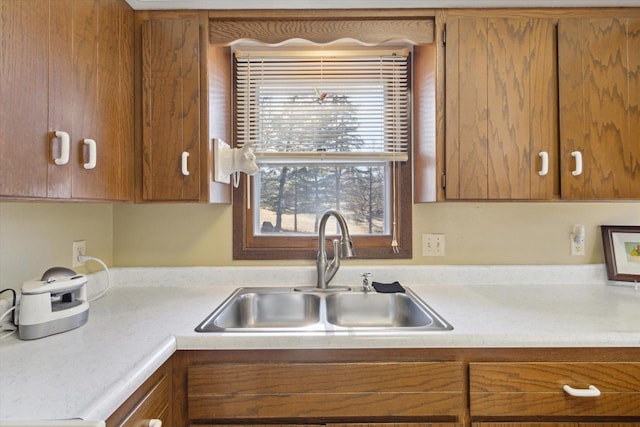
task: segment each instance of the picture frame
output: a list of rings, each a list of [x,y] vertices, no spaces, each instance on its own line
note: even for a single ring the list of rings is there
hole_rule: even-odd
[[[640,282],[640,226],[626,226],[602,225],[601,228],[608,279],[613,281]]]

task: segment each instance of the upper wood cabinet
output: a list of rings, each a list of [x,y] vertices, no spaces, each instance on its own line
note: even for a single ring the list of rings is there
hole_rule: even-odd
[[[558,38],[561,158],[562,199],[640,199],[640,18],[596,18],[590,19],[562,19],[558,25]]]
[[[133,10],[122,0],[108,0],[62,1],[38,0],[31,2],[4,0],[0,5],[0,33],[2,38],[0,92],[0,120],[2,124],[0,131],[0,197],[19,198],[97,200],[128,200],[132,197],[133,97]]]
[[[209,103],[215,104],[219,98],[218,90],[228,102],[231,96],[230,55],[226,59],[212,52],[210,56],[206,36],[208,25],[208,15],[204,12],[140,12],[137,16],[140,29],[141,109],[141,140],[139,152],[141,168],[138,196],[142,201],[179,201],[230,202],[229,186],[212,182],[213,162],[210,128],[230,130],[230,121],[223,119],[230,117],[226,111],[210,111]],[[220,88],[220,77],[214,77],[217,71],[216,66],[219,60],[226,61],[224,88]],[[228,133],[214,135],[228,139]],[[208,57],[217,63],[212,65],[207,62]]]
[[[446,127],[445,152],[446,182],[445,193],[446,199],[547,199],[552,197],[557,186],[557,110],[555,48],[555,28],[551,20],[532,18],[498,18],[452,17],[446,21]]]
[[[198,200],[200,192],[199,181],[201,125],[200,116],[201,101],[200,80],[200,54],[199,21],[197,16],[181,18],[162,18],[145,21],[142,27],[143,141],[143,156],[142,171],[143,179],[142,196],[144,200]]]

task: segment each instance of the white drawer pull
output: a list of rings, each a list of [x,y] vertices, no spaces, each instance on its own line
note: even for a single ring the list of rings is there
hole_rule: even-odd
[[[576,389],[568,385],[564,385],[563,390],[568,394],[574,397],[598,397],[601,393],[599,389],[593,385],[589,385],[588,389]]]
[[[575,168],[572,172],[572,176],[577,176],[581,175],[583,170],[582,153],[579,151],[573,151],[572,153],[571,151],[571,156],[575,158]]]
[[[545,176],[548,174],[549,158],[548,152],[544,151],[543,151],[539,153],[539,157],[541,158],[541,168],[539,172],[538,171],[539,176]]]
[[[96,168],[97,152],[96,145],[96,141],[92,139],[84,139],[84,144],[89,146],[89,160],[88,162],[83,164],[84,169],[88,170]]]
[[[181,171],[184,177],[185,176],[189,176],[188,163],[188,161],[189,153],[185,151],[182,153],[181,160],[182,160],[181,165]]]
[[[54,163],[57,165],[64,165],[69,162],[70,152],[70,138],[68,133],[63,131],[55,131],[55,137],[60,138],[61,140],[61,153],[59,158],[54,158]]]
[[[148,427],[162,427],[162,421],[159,419],[150,419],[148,425]]]

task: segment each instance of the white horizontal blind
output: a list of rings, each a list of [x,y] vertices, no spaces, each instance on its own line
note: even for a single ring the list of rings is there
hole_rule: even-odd
[[[259,162],[273,164],[294,162],[297,163],[326,161],[333,163],[352,162],[408,161],[409,131],[409,119],[408,55],[395,53],[373,54],[363,51],[357,54],[351,51],[346,55],[321,56],[299,55],[285,55],[236,52],[236,138],[238,145],[252,144]]]

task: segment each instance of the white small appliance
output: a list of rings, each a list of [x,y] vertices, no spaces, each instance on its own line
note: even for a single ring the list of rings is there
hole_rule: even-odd
[[[25,340],[35,339],[67,331],[81,326],[87,322],[89,306],[86,287],[87,277],[81,274],[76,274],[73,270],[62,267],[54,267],[47,270],[40,279],[34,279],[23,283],[21,291],[20,309],[18,319],[18,328],[19,338]]]

